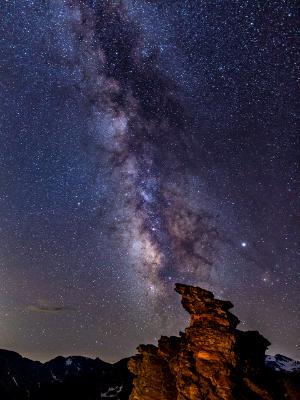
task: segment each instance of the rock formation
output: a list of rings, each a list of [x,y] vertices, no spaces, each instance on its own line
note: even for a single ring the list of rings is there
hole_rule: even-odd
[[[242,332],[235,328],[240,320],[228,311],[233,307],[232,302],[215,299],[211,292],[195,287],[180,284],[176,284],[175,290],[182,296],[182,305],[191,316],[190,326],[178,337],[161,337],[158,343],[158,347],[151,345],[142,345],[138,347],[139,355],[132,357],[128,364],[129,369],[134,375],[134,387],[129,399],[136,400],[248,400],[300,399],[300,392],[295,375],[280,374],[265,366],[265,351],[270,343],[256,331]]]

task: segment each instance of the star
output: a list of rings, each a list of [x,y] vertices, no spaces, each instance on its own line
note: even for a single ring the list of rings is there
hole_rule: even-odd
[[[259,7],[256,2],[237,0],[228,7],[227,2],[196,1],[182,2],[127,0],[123,2],[99,1],[46,2],[17,0],[1,2],[1,64],[3,72],[2,97],[0,104],[1,129],[0,210],[1,227],[0,254],[0,319],[2,348],[16,344],[16,350],[33,358],[46,360],[59,354],[85,353],[111,361],[133,354],[138,345],[167,331],[176,336],[184,321],[174,297],[173,282],[183,282],[204,287],[229,299],[239,307],[241,320],[267,334],[274,347],[300,359],[297,333],[300,328],[299,314],[294,311],[299,301],[299,205],[300,155],[297,82],[299,78],[298,13],[296,4],[274,0]],[[50,304],[54,303],[57,312],[41,312],[31,304]]]

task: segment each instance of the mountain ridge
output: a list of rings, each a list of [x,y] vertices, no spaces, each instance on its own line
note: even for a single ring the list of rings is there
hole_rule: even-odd
[[[97,358],[93,359],[85,356],[58,356],[46,362],[34,361],[10,350],[0,349],[0,400],[51,400],[55,399],[90,400],[102,399],[119,400],[280,400],[300,400],[300,362],[279,354],[273,356],[264,354],[270,342],[257,331],[241,331],[236,328],[240,320],[229,311],[233,306],[232,302],[215,299],[214,294],[201,288],[176,283],[175,291],[181,295],[183,308],[190,314],[190,324],[179,336],[161,337],[156,345],[139,345],[138,354],[112,364]]]
[[[131,384],[132,378],[130,373],[127,368],[128,359],[124,359],[112,364],[106,362],[98,358],[93,359],[88,357],[80,356],[67,356],[69,357],[58,356],[46,362],[34,361],[22,356],[18,353],[10,350],[0,349],[0,400],[21,400],[25,399],[36,400],[64,399],[68,398],[77,399],[88,399],[109,398],[112,400],[127,400],[131,389]]]

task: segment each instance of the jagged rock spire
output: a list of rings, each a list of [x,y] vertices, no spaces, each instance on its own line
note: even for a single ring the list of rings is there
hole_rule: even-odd
[[[190,324],[179,337],[161,337],[158,343],[158,347],[152,345],[144,346],[139,346],[138,350],[140,354],[131,358],[128,365],[130,370],[135,376],[133,390],[129,400],[250,400],[254,399],[271,400],[283,398],[289,399],[284,392],[283,386],[278,383],[274,383],[265,368],[265,350],[270,343],[257,332],[242,332],[235,328],[240,320],[229,311],[233,306],[232,302],[215,299],[213,293],[203,289],[178,283],[174,288],[182,297],[182,304],[184,308],[191,316]]]

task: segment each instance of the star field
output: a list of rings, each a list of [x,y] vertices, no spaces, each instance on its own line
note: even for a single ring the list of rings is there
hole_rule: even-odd
[[[0,345],[36,359],[46,360],[56,355],[81,354],[113,361],[132,354],[139,343],[155,342],[161,334],[175,334],[186,325],[186,315],[180,311],[179,300],[173,292],[174,282],[192,283],[214,291],[217,296],[231,300],[241,321],[240,329],[257,329],[272,342],[270,353],[279,352],[299,359],[300,294],[299,165],[300,159],[299,126],[299,8],[296,1],[199,1],[87,0],[45,1],[14,0],[1,3],[0,52],[1,94],[0,169]]]

